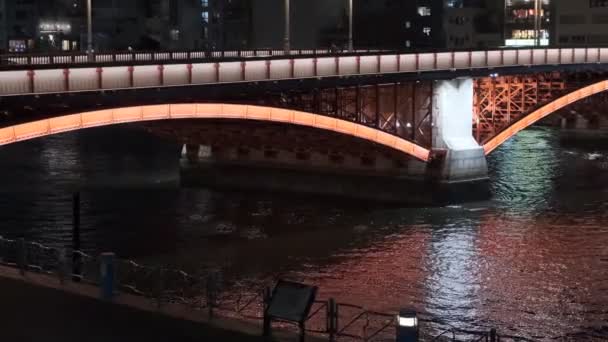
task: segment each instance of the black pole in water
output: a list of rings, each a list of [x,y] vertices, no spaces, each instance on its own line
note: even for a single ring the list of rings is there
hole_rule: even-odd
[[[73,216],[72,239],[73,261],[73,266],[72,270],[73,276],[73,281],[77,282],[80,281],[81,269],[80,265],[81,263],[81,255],[75,251],[80,251],[81,246],[80,245],[80,192],[73,193]]]

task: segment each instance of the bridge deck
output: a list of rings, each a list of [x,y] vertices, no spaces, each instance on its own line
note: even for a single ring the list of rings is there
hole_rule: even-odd
[[[285,56],[234,56],[227,60],[179,60],[169,53],[164,55],[148,54],[125,54],[123,62],[121,55],[95,56],[100,59],[92,66],[88,62],[73,64],[71,59],[62,64],[51,64],[58,61],[49,59],[47,64],[43,63],[17,65],[19,70],[0,71],[0,96],[127,89],[134,88],[150,88],[213,84],[253,83],[257,82],[333,78],[347,78],[361,76],[384,77],[389,75],[418,74],[442,71],[452,73],[454,77],[464,74],[473,74],[473,70],[488,70],[501,71],[506,68],[527,67],[522,73],[534,73],[537,68],[608,64],[608,48],[581,48],[508,49],[502,50],[405,53],[390,52],[337,55],[309,55],[301,54]]]

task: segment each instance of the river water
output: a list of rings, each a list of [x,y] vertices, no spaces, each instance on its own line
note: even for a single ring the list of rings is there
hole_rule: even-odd
[[[314,197],[210,191],[178,188],[179,146],[128,127],[109,127],[58,135],[0,148],[0,175],[2,182],[0,201],[0,234],[10,238],[21,237],[51,245],[70,246],[71,192],[82,191],[82,244],[88,252],[115,251],[119,256],[153,264],[162,264],[195,272],[200,269],[219,269],[225,274],[226,282],[250,288],[279,276],[320,286],[320,295],[382,311],[391,311],[410,306],[439,320],[465,329],[482,330],[493,326],[508,334],[539,340],[608,340],[608,142],[575,147],[561,145],[557,131],[535,127],[520,134],[489,156],[493,197],[488,201],[441,207],[400,208]]]

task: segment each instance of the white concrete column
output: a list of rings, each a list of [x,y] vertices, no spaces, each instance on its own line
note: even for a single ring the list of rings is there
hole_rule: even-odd
[[[433,151],[445,151],[445,156],[441,165],[441,180],[447,182],[462,182],[488,179],[487,166],[484,150],[473,137],[473,80],[469,78],[458,78],[460,79],[435,81],[433,95]]]
[[[186,158],[188,154],[187,144],[183,144],[181,152],[181,156],[182,158]]]

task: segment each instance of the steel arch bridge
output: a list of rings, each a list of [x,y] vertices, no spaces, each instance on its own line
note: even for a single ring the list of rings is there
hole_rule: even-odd
[[[101,54],[90,60],[76,55],[15,57],[0,57],[0,103],[5,115],[0,122],[0,144],[4,145],[33,138],[67,131],[118,123],[184,119],[251,121],[301,126],[348,136],[429,163],[457,151],[480,149],[487,155],[520,131],[573,103],[608,90],[608,48],[595,47],[578,49],[524,49],[473,51],[450,51],[413,53],[368,51],[333,55],[325,51],[301,51],[294,55],[252,52],[243,52],[206,55],[202,53],[153,53]],[[459,163],[475,158],[462,154],[458,159]]]

